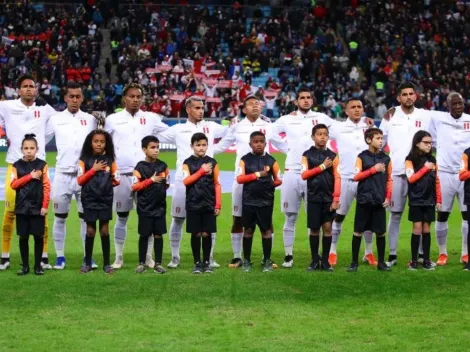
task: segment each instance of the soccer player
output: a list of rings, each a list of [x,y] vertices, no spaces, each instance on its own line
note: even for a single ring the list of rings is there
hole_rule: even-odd
[[[352,262],[347,270],[354,273],[358,268],[358,258],[361,242],[363,232],[368,229],[376,234],[376,239],[378,258],[377,270],[382,271],[391,271],[390,267],[384,261],[385,253],[386,214],[385,209],[389,204],[392,194],[392,163],[389,156],[382,151],[383,134],[381,130],[376,128],[371,128],[365,132],[364,138],[369,148],[359,154],[356,160],[356,166],[354,179],[358,184],[356,200],[356,210],[354,222],[354,231],[352,241]]]
[[[214,121],[204,121],[204,103],[202,97],[194,95],[186,99],[185,106],[188,117],[186,123],[173,125],[169,129],[157,135],[161,143],[171,143],[176,145],[177,151],[176,171],[172,199],[172,222],[170,226],[170,240],[172,256],[172,261],[166,266],[169,268],[178,268],[180,261],[180,246],[182,235],[183,226],[186,216],[186,189],[183,183],[184,174],[183,171],[183,162],[193,154],[191,147],[191,138],[196,133],[203,133],[207,136],[208,144],[206,154],[209,158],[214,155],[214,138],[223,138],[228,129]],[[212,235],[212,253],[215,245],[215,232]],[[211,253],[211,263],[212,267],[216,267],[220,266],[213,260]]]
[[[464,204],[468,207],[470,204],[470,173],[469,166],[470,148],[467,148],[462,155],[461,160],[461,166],[459,174],[459,178],[464,184]],[[467,253],[470,253],[470,240],[468,237],[470,235],[467,231],[467,243],[466,241],[467,249]],[[464,266],[464,271],[470,271],[470,263],[467,261]],[[470,221],[470,211],[467,211],[466,213],[467,219],[466,217],[467,222]]]
[[[86,230],[86,224],[83,218],[83,210],[80,198],[80,194],[81,190],[77,182],[78,163],[81,150],[86,137],[89,133],[97,128],[97,121],[93,115],[83,112],[80,108],[84,98],[82,90],[79,84],[75,82],[68,82],[64,98],[67,107],[64,111],[54,114],[48,121],[46,125],[46,139],[50,140],[54,135],[57,148],[57,156],[55,168],[55,175],[52,186],[52,197],[54,216],[53,232],[54,244],[57,256],[55,265],[52,268],[60,270],[64,269],[66,264],[65,252],[66,226],[66,221],[70,208],[72,197],[76,198],[80,225],[80,234],[82,242],[85,247]],[[97,268],[96,264],[92,262],[92,267]]]
[[[390,149],[390,156],[393,166],[393,189],[389,207],[390,215],[388,227],[389,239],[389,255],[387,263],[390,267],[397,264],[397,254],[398,238],[400,230],[400,224],[406,202],[408,183],[405,173],[405,159],[409,152],[413,137],[417,131],[422,130],[429,131],[431,120],[431,116],[430,112],[423,109],[417,109],[414,105],[417,98],[415,86],[410,82],[404,82],[397,88],[397,100],[401,105],[394,110],[393,117],[387,119],[385,118],[381,121],[380,128],[383,131],[384,137]]]
[[[221,203],[221,186],[219,182],[219,169],[216,160],[206,154],[209,145],[207,136],[202,133],[195,133],[191,138],[191,146],[195,153],[183,162],[183,183],[186,188],[186,200],[185,209],[187,213],[187,219],[186,228],[187,232],[191,234],[191,247],[195,265],[193,271],[194,274],[205,273],[212,273],[212,267],[209,261],[210,257],[212,241],[211,234],[217,232],[216,223],[216,216],[220,215]],[[202,243],[203,260],[201,264],[201,239]]]
[[[139,254],[139,264],[136,269],[136,273],[143,273],[146,269],[145,264],[149,236],[154,236],[154,243],[155,261],[154,272],[161,274],[165,273],[165,269],[162,265],[163,243],[163,239],[162,235],[167,232],[166,219],[166,192],[169,186],[168,180],[169,176],[169,171],[166,163],[158,159],[160,143],[157,137],[149,135],[142,139],[142,148],[145,155],[145,160],[138,163],[135,168],[134,173],[134,177],[132,189],[137,195],[138,231],[140,236],[138,248]]]
[[[162,122],[159,115],[149,112],[145,112],[140,109],[143,99],[144,91],[141,85],[134,83],[130,83],[124,88],[123,93],[124,110],[110,115],[106,118],[105,130],[111,134],[115,148],[116,156],[116,162],[120,171],[121,175],[120,185],[115,188],[114,193],[114,203],[117,214],[117,218],[114,229],[116,258],[112,266],[115,269],[120,269],[123,265],[123,249],[127,233],[127,224],[129,213],[133,208],[132,182],[134,169],[138,162],[145,157],[141,148],[141,140],[146,136],[151,134],[157,136],[169,127]],[[152,259],[153,243],[153,236],[150,236],[146,261],[147,267],[154,267],[155,263]]]
[[[302,170],[301,175],[302,179],[307,181],[307,225],[310,230],[309,240],[312,260],[307,270],[312,271],[318,270],[333,271],[333,267],[328,262],[332,237],[332,222],[335,216],[335,211],[338,209],[341,190],[341,180],[338,171],[339,162],[338,157],[334,152],[327,148],[329,134],[327,126],[323,124],[317,124],[312,129],[312,138],[315,145],[303,153],[302,160]],[[323,231],[322,246],[322,256],[319,255],[320,227]]]
[[[329,259],[329,264],[334,266],[337,262],[337,244],[342,228],[342,224],[346,216],[357,193],[357,182],[354,181],[354,172],[357,155],[368,147],[364,139],[364,134],[369,127],[362,118],[364,111],[362,103],[358,98],[352,98],[346,102],[346,107],[345,111],[348,118],[346,121],[333,124],[329,130],[329,138],[335,140],[338,152],[339,160],[339,173],[341,177],[341,191],[339,203],[339,207],[336,211],[336,215],[332,224],[332,241]],[[372,250],[373,236],[372,232],[368,230],[364,232],[365,248],[365,254],[362,260],[372,265],[378,265]]]
[[[57,112],[50,106],[45,104],[42,99],[35,100],[37,96],[37,91],[34,79],[31,75],[23,75],[18,80],[18,91],[19,99],[0,102],[0,126],[6,133],[10,144],[7,152],[6,161],[8,165],[5,181],[5,210],[2,225],[2,257],[0,263],[0,270],[5,270],[10,267],[10,254],[11,240],[15,216],[14,208],[15,206],[15,193],[11,186],[12,164],[23,157],[21,150],[22,140],[26,134],[35,134],[38,145],[38,158],[45,161],[45,128],[47,120]],[[46,220],[44,232],[44,245],[41,263],[44,269],[51,269],[48,259],[48,225]]]
[[[430,260],[430,246],[431,242],[430,231],[431,222],[435,221],[435,208],[441,209],[442,198],[439,179],[437,172],[436,160],[431,151],[432,145],[432,141],[431,134],[425,131],[418,131],[413,138],[412,147],[410,152],[406,159],[405,166],[406,175],[409,183],[408,187],[409,221],[413,222],[413,227],[411,239],[411,261],[407,267],[411,270],[418,270],[418,252],[421,238],[424,254],[423,267],[426,271],[436,269]]]
[[[244,228],[243,239],[243,253],[244,259],[242,268],[244,272],[250,272],[252,268],[251,256],[253,237],[255,227],[258,226],[262,236],[263,258],[263,272],[268,272],[273,270],[273,262],[271,261],[272,241],[272,223],[275,187],[279,186],[283,182],[278,177],[280,170],[279,165],[275,159],[265,151],[266,147],[266,137],[262,131],[255,131],[250,134],[249,145],[253,151],[245,155],[240,159],[237,171],[237,182],[244,185],[242,193],[242,227]]]
[[[461,262],[468,263],[467,241],[468,225],[466,212],[467,208],[464,202],[464,184],[459,178],[459,173],[462,155],[465,150],[470,147],[470,115],[463,113],[464,109],[464,101],[462,97],[459,93],[453,92],[448,95],[447,100],[450,113],[446,113],[433,111],[430,127],[430,132],[437,144],[437,158],[438,174],[440,181],[442,193],[442,204],[441,209],[438,213],[435,227],[439,250],[439,255],[436,265],[446,265],[448,258],[447,250],[448,218],[453,207],[454,197],[458,198],[462,219],[461,234],[462,232],[462,245]]]
[[[94,130],[88,134],[84,142],[79,161],[79,168],[77,181],[80,186],[82,186],[81,199],[83,207],[84,220],[87,225],[87,234],[85,242],[85,261],[80,270],[81,273],[88,273],[92,271],[91,262],[96,231],[96,223],[99,222],[99,231],[101,240],[103,255],[103,269],[106,274],[113,274],[114,272],[110,264],[110,253],[109,222],[112,218],[113,188],[119,185],[120,178],[115,158],[115,150],[111,136],[103,130]]]
[[[260,100],[254,95],[247,96],[243,103],[243,111],[246,115],[246,118],[230,127],[225,136],[214,147],[214,154],[222,153],[235,142],[236,144],[236,153],[235,170],[238,170],[241,158],[247,154],[251,153],[250,141],[250,137],[253,132],[258,131],[263,133],[267,140],[271,141],[276,148],[286,153],[287,151],[287,143],[277,134],[273,134],[271,121],[263,119],[261,115],[261,107]],[[235,172],[235,178],[232,187],[232,213],[233,219],[231,233],[231,237],[233,253],[233,258],[229,266],[236,268],[242,265],[241,255],[242,251],[243,228],[242,215],[242,204],[243,184],[237,183],[237,172]],[[268,152],[268,145],[266,142],[265,152]]]
[[[41,264],[43,245],[43,237],[50,196],[50,183],[48,175],[48,168],[46,162],[36,157],[38,150],[38,144],[34,134],[26,134],[23,140],[21,148],[23,153],[23,158],[15,162],[12,167],[11,184],[12,189],[16,191],[15,212],[17,218],[16,227],[17,233],[20,238],[19,243],[22,262],[22,269],[18,270],[18,275],[23,276],[30,272],[29,263],[29,234],[34,237],[34,255],[35,260],[34,271],[36,275],[44,275],[44,271]]]

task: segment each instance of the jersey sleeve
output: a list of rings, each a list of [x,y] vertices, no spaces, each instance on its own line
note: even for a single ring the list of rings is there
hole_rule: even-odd
[[[111,169],[111,173],[112,183],[113,187],[118,186],[120,183],[120,174],[117,165],[118,164],[114,161],[112,164]]]
[[[245,172],[245,162],[242,160],[240,160],[239,165],[237,171],[237,183],[239,184],[243,184],[251,182],[256,181],[258,177],[257,177],[255,173],[249,174],[247,175]]]
[[[45,135],[45,143],[46,145],[51,141],[54,136],[54,129],[53,122],[54,118],[52,117],[50,118],[48,118],[46,122]]]
[[[278,162],[276,160],[273,165],[273,171],[272,169],[273,174],[274,186],[277,187],[281,185],[282,183],[280,167]]]
[[[230,128],[226,126],[222,126],[221,124],[211,121],[211,128],[214,128],[214,138],[223,138]]]
[[[49,205],[51,190],[51,185],[49,177],[48,167],[47,164],[43,167],[42,173],[42,177],[43,195],[43,201],[42,208],[47,209]]]
[[[164,143],[175,144],[175,140],[176,134],[177,133],[176,129],[178,125],[174,125],[164,130],[157,133],[156,135],[160,142],[160,143]]]
[[[91,179],[96,173],[96,171],[92,168],[86,172],[85,171],[85,165],[83,161],[81,160],[79,161],[78,176],[77,181],[80,186],[82,186],[89,182]]]
[[[217,166],[216,164],[213,170],[213,175],[215,192],[215,196],[216,200],[215,205],[215,209],[221,209],[221,195],[222,193],[221,189],[221,185],[219,181],[219,175],[220,173],[218,164]]]
[[[12,168],[12,172],[10,176],[11,182],[11,188],[15,190],[21,188],[32,180],[32,175],[30,174],[24,176],[18,179],[17,175],[17,171],[15,167],[13,166]]]
[[[283,133],[285,133],[285,122],[284,117],[279,117],[272,125],[272,134],[275,135],[279,135]]]
[[[149,187],[153,182],[151,178],[142,181],[142,177],[140,173],[136,168],[133,172],[133,183],[131,188],[133,192],[138,192],[143,190]]]
[[[288,150],[288,145],[286,140],[281,137],[279,133],[276,133],[272,131],[270,136],[269,140],[273,145],[273,146],[281,152],[285,154],[287,154]]]
[[[236,139],[235,133],[236,125],[233,126],[229,127],[228,126],[226,133],[220,141],[214,145],[214,154],[217,154],[222,153],[234,143],[235,143]]]
[[[154,123],[153,130],[152,134],[158,137],[160,133],[164,132],[165,131],[170,127],[162,121],[161,117],[157,114],[153,113],[151,113],[152,118],[153,116]]]
[[[425,166],[424,166],[419,170],[415,174],[413,164],[411,160],[406,160],[405,163],[405,172],[409,183],[413,184],[420,180],[426,174],[431,171],[430,169]]]
[[[388,165],[387,172],[386,190],[386,194],[385,196],[386,200],[390,200],[392,196],[393,183],[392,174],[392,162],[390,161]],[[376,170],[375,169],[374,166],[372,169]]]
[[[306,156],[302,156],[302,160],[301,162],[302,166],[301,179],[306,180],[316,176],[321,173],[326,169],[325,165],[322,164],[314,168],[310,169],[308,169],[308,161]]]
[[[382,119],[380,124],[379,127],[382,131],[383,132],[383,136],[385,139],[388,135],[388,133],[390,121],[385,119]]]
[[[199,180],[202,176],[206,175],[206,173],[202,167],[196,172],[195,173],[191,175],[188,167],[187,164],[183,164],[183,172],[185,176],[183,180],[183,184],[186,186],[193,184]]]
[[[114,131],[114,125],[113,121],[114,119],[113,117],[114,113],[106,118],[106,122],[104,126],[104,130],[112,135],[113,135]]]
[[[461,164],[459,172],[459,177],[460,181],[467,181],[470,177],[470,172],[468,169],[468,155],[465,153],[463,153],[461,157]]]
[[[333,201],[339,202],[338,201],[340,200],[341,186],[341,177],[339,171],[339,158],[337,155],[333,161],[333,170],[334,182]]]
[[[356,161],[354,173],[355,175],[353,180],[357,182],[367,178],[377,173],[377,171],[375,167],[373,167],[367,170],[363,171],[362,170],[362,160],[359,156],[358,158],[357,156]]]

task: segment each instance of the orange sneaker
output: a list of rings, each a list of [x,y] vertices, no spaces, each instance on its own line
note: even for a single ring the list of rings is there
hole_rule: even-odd
[[[335,266],[337,263],[337,254],[335,253],[330,253],[328,259],[328,261],[331,266]]]
[[[468,254],[463,256],[462,256],[460,260],[461,263],[466,264],[468,263]]]
[[[442,266],[447,265],[447,261],[448,257],[446,254],[440,254],[436,263],[438,266]]]
[[[363,257],[363,262],[373,266],[377,266],[378,263],[373,253],[369,253]]]

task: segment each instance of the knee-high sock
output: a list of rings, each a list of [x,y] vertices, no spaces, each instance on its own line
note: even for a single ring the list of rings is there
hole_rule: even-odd
[[[94,241],[95,237],[87,236],[85,242],[85,264],[89,266],[91,266],[92,255],[93,253]]]
[[[192,234],[191,237],[191,247],[194,260],[194,264],[202,262],[201,261],[201,237],[199,237],[194,234]]]
[[[231,239],[233,254],[233,258],[242,258],[242,249],[243,233],[231,233]]]
[[[102,236],[101,235],[101,240],[103,256],[103,265],[106,266],[110,265],[110,238],[109,234],[107,234]]]
[[[342,227],[342,222],[333,221],[332,226],[332,238],[331,242],[330,253],[332,253],[336,254],[338,240],[341,233]]]
[[[400,224],[402,216],[403,213],[393,212],[391,212],[390,215],[388,227],[389,247],[389,254],[391,255],[395,255],[397,254],[397,250],[398,240],[400,229]]]
[[[146,260],[146,256],[149,239],[143,236],[140,236],[139,238],[138,245],[138,252],[139,264],[144,264]]]
[[[35,269],[40,268],[41,266],[41,260],[43,256],[43,255],[40,254],[43,252],[44,244],[44,237],[42,236],[33,236],[34,238],[34,260],[35,266],[34,264]]]
[[[210,257],[212,242],[211,234],[207,235],[209,236],[203,237],[202,238],[202,244],[203,262],[205,262],[206,263],[210,261]]]
[[[152,236],[151,235],[148,239],[148,241],[146,257],[147,258],[151,259],[152,257],[153,252],[154,248],[154,237]]]
[[[43,243],[42,258],[48,258],[48,235],[49,231],[48,222],[47,216],[46,218],[43,236]]]
[[[271,259],[272,245],[272,237],[268,238],[262,238],[263,257],[263,258],[265,261],[269,259],[269,260]]]
[[[431,238],[430,233],[422,233],[422,238],[423,254],[424,258],[423,259],[427,261],[428,260],[430,260],[430,254]]]
[[[155,258],[155,262],[159,264],[162,264],[163,245],[163,237],[159,237],[161,238],[154,238],[154,246]]]
[[[374,253],[373,252],[372,248],[373,244],[373,233],[370,231],[365,231],[363,235],[365,243],[365,255]]]
[[[118,216],[115,224],[114,231],[115,239],[115,243],[116,259],[118,259],[118,257],[122,261],[124,244],[126,239],[127,233],[127,225],[128,217],[120,217]]]
[[[411,258],[412,262],[417,262],[418,260],[418,252],[419,244],[421,240],[422,235],[412,233],[411,240]]]
[[[298,215],[297,213],[286,213],[285,216],[285,221],[283,229],[283,236],[285,251],[285,255],[293,255],[293,248],[295,236],[295,228],[296,222]]]
[[[24,267],[29,267],[29,235],[25,236],[20,236],[19,239],[20,255],[21,253],[22,265]]]
[[[446,222],[441,222],[437,221],[435,225],[436,236],[439,248],[439,254],[443,254],[447,255],[447,243],[448,223]]]
[[[462,238],[462,257],[468,254],[467,247],[467,243],[468,227],[468,223],[466,220],[462,220],[461,228]]]
[[[250,262],[251,262],[251,255],[253,238],[252,236],[250,237],[244,237],[242,238],[243,246],[243,255],[244,259]]]
[[[80,218],[79,220],[80,224],[80,236],[82,243],[83,251],[85,257],[85,244],[87,232],[87,228],[86,223],[83,219]]]
[[[385,236],[376,236],[377,254],[379,263],[383,263],[384,262],[385,252],[386,243]]]
[[[182,235],[183,226],[185,218],[176,218],[174,217],[171,224],[170,229],[170,243],[171,247],[172,257],[176,257],[179,258],[180,256],[180,246]]]
[[[14,223],[15,219],[15,213],[13,212],[5,211],[4,214],[2,225],[2,258],[9,258],[11,245],[11,241],[13,230]]]
[[[211,261],[213,259],[213,255],[216,241],[216,233],[211,233],[211,244],[210,257]]]
[[[54,218],[53,227],[53,235],[54,245],[57,257],[63,257],[66,255],[64,253],[66,234],[66,219],[55,216]]]

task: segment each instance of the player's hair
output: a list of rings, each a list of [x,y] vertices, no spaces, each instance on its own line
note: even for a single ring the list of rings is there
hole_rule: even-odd
[[[263,132],[259,131],[255,131],[251,133],[250,136],[250,142],[254,137],[261,136],[263,137],[266,138],[265,134]]]
[[[191,145],[193,145],[197,142],[204,140],[207,142],[208,142],[208,140],[207,136],[203,133],[198,132],[200,133],[195,133],[191,138]]]
[[[246,106],[247,101],[254,99],[255,100],[260,101],[258,97],[254,95],[249,95],[243,100],[243,104],[242,108],[245,108]]]
[[[457,97],[458,97],[463,100],[463,98],[461,94],[457,92],[453,91],[454,92],[449,93],[447,97],[447,102],[449,106],[451,102],[451,99],[456,96]]]
[[[404,81],[406,82],[402,82],[398,87],[397,91],[398,95],[400,95],[402,91],[402,90],[407,89],[414,89],[412,90],[416,91],[416,87],[415,86],[412,82],[408,81]]]
[[[422,141],[424,137],[431,137],[431,135],[429,132],[422,130],[418,130],[413,137],[411,148],[407,158],[412,161],[413,165],[417,165],[419,163],[420,157],[420,156],[427,155],[432,155],[432,150],[428,153],[423,153],[416,145]]]
[[[153,142],[154,143],[158,143],[160,142],[158,138],[157,137],[152,135],[147,135],[149,136],[144,137],[141,142],[141,147],[143,148],[147,148],[149,144]]]
[[[347,98],[345,105],[346,106],[348,106],[349,103],[353,101],[360,101],[363,106],[363,103],[361,99],[359,98],[352,97],[348,99]]]
[[[195,102],[204,102],[204,100],[201,96],[197,95],[193,95],[189,97],[188,97],[185,102],[185,108],[187,108],[191,102],[192,104],[193,100]]]
[[[32,80],[34,84],[35,82],[35,80],[33,76],[29,74],[25,74],[21,76],[20,76],[17,81],[17,87],[20,88],[23,81],[28,80]]]
[[[324,124],[319,124],[315,125],[312,129],[312,136],[314,136],[318,130],[322,129],[326,129],[328,133],[329,131],[328,127]]]
[[[365,142],[369,145],[371,143],[367,141],[368,139],[372,140],[375,135],[383,135],[383,131],[381,129],[377,128],[369,128],[371,129],[367,129],[364,134],[364,138]]]
[[[80,84],[74,81],[71,81],[67,83],[65,91],[65,94],[68,94],[69,89],[80,89],[81,93],[82,91],[82,89]]]
[[[103,135],[105,138],[105,146],[104,151],[107,156],[111,157],[112,161],[116,160],[115,159],[115,151],[113,141],[111,135],[107,132],[101,129],[95,129],[88,134],[84,141],[80,157],[81,161],[82,160],[93,157],[94,153],[93,154],[92,140],[95,135]]]
[[[299,88],[296,93],[296,100],[299,99],[301,93],[309,93],[312,98],[312,94],[311,91],[308,87],[304,86],[303,86]]]
[[[23,139],[22,142],[22,148],[25,141],[33,141],[35,143],[36,147],[37,148],[38,148],[38,144],[37,142],[36,135],[34,134],[26,134]]]
[[[122,95],[123,97],[126,96],[127,92],[131,89],[139,89],[141,92],[142,96],[143,96],[145,92],[143,86],[138,83],[133,82],[128,84],[124,87]]]

